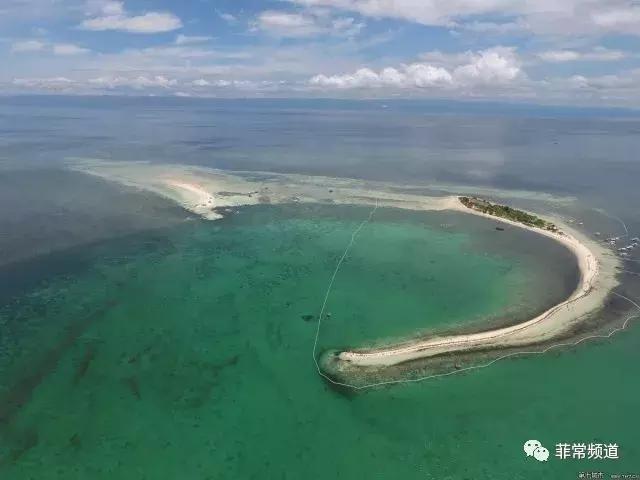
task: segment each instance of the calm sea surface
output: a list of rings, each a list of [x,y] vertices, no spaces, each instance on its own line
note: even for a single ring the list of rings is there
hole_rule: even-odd
[[[440,103],[92,98],[0,98],[0,478],[75,479],[270,479],[329,478],[484,479],[577,478],[578,472],[640,473],[638,353],[640,349],[640,326],[634,324],[614,337],[540,355],[502,361],[472,373],[354,394],[333,390],[316,375],[311,355],[317,316],[333,267],[369,209],[358,207],[288,205],[247,207],[218,222],[203,222],[164,199],[64,170],[65,160],[79,158],[192,164],[226,169],[304,173],[390,181],[415,185],[426,193],[475,192],[547,213],[572,217],[588,235],[640,234],[640,119],[627,113]],[[576,282],[576,272],[568,253],[549,241],[516,231],[498,232],[490,222],[453,213],[422,213],[383,209],[365,226],[337,278],[319,340],[321,349],[374,343],[453,326],[470,326],[506,317],[525,318],[566,296]],[[553,455],[557,443],[617,443],[619,460],[560,460]],[[640,254],[624,262],[619,293],[640,299]],[[540,440],[553,454],[546,464],[524,456],[521,444],[530,439]]]

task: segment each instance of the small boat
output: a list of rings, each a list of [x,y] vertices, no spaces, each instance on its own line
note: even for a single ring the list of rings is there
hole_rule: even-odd
[[[496,227],[494,228],[498,231],[503,231],[506,230],[502,227]]]

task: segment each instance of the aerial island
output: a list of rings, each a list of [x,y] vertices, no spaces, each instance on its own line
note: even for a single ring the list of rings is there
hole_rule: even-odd
[[[279,204],[303,202],[386,207],[423,211],[453,211],[484,217],[498,223],[498,231],[507,226],[521,228],[557,241],[573,253],[580,273],[579,282],[571,295],[559,304],[526,321],[497,328],[461,333],[433,334],[398,343],[367,348],[357,348],[318,352],[318,371],[327,378],[351,379],[364,372],[456,353],[508,349],[548,343],[559,338],[564,338],[591,314],[599,310],[618,283],[616,272],[620,260],[606,247],[558,219],[551,221],[528,212],[473,196],[426,196],[405,191],[383,182],[366,182],[351,179],[285,174],[244,175],[240,173],[180,165],[160,165],[143,162],[112,162],[84,160],[69,165],[74,170],[156,193],[178,203],[183,207],[208,220],[218,219],[235,207],[264,203]]]
[[[562,244],[574,254],[580,271],[580,280],[574,292],[565,300],[532,319],[505,327],[461,334],[436,335],[387,346],[328,352],[323,357],[323,367],[332,378],[352,378],[360,373],[433,357],[440,357],[458,352],[469,352],[507,349],[548,343],[567,334],[591,313],[599,309],[617,282],[614,271],[617,260],[600,245],[565,225],[561,229],[557,224],[530,213],[475,197],[460,196],[456,198],[449,208],[493,219],[506,224],[531,231],[551,238]]]

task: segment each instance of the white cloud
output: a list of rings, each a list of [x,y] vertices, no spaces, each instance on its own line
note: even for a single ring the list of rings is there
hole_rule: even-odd
[[[320,10],[310,10],[302,13],[290,13],[278,11],[265,11],[259,14],[253,24],[254,30],[258,30],[274,36],[283,37],[291,37],[296,38],[317,36],[323,34],[330,34],[351,37],[357,35],[364,28],[364,24],[349,17],[332,18],[326,11]]]
[[[618,50],[612,50],[601,47],[597,47],[590,51],[562,50],[553,50],[541,52],[537,55],[542,61],[553,63],[562,63],[576,61],[615,61],[623,59],[627,56],[625,52]]]
[[[179,85],[178,81],[161,75],[155,76],[140,75],[128,77],[124,76],[107,76],[92,78],[84,80],[67,78],[63,76],[57,77],[31,78],[14,78],[11,84],[17,87],[34,91],[39,91],[71,93],[91,93],[97,91],[120,89],[146,90],[151,89],[167,90]]]
[[[320,27],[315,22],[313,17],[296,13],[289,13],[273,11],[265,11],[258,15],[255,26],[259,29],[273,35],[279,36],[296,37],[303,37],[315,35],[322,31]]]
[[[211,83],[210,82],[206,80],[201,78],[202,79],[197,79],[192,82],[192,86],[193,85],[197,87],[206,87],[211,85]]]
[[[142,76],[130,77],[119,76],[115,77],[101,77],[90,79],[88,80],[88,84],[94,86],[110,89],[125,87],[136,89],[157,88],[167,89],[178,85],[178,81],[162,75],[152,76],[140,75]]]
[[[552,50],[539,53],[538,56],[541,60],[548,62],[556,63],[560,63],[574,61],[581,59],[581,55],[579,52],[571,50]]]
[[[52,50],[55,55],[59,55],[63,56],[68,55],[78,55],[85,54],[90,52],[90,50],[73,44],[65,43],[58,44],[52,44]]]
[[[125,14],[124,1],[114,0],[87,0],[85,7],[85,14],[88,16],[106,16],[123,15]]]
[[[185,45],[197,44],[202,43],[206,43],[214,38],[210,36],[187,36],[182,34],[178,34],[175,40],[175,44],[180,46]]]
[[[315,76],[310,79],[310,84],[314,86],[338,88],[339,89],[364,88],[369,88],[383,86],[383,80],[380,74],[368,68],[362,68],[352,74],[336,75],[328,76],[321,74]],[[404,77],[394,69],[389,76],[394,73],[399,77],[399,81],[404,81]]]
[[[311,78],[309,82],[312,86],[327,88],[347,89],[362,88],[378,88],[385,87],[399,89],[421,88],[460,89],[473,89],[479,87],[494,87],[508,84],[524,76],[521,70],[519,61],[513,49],[501,47],[497,47],[479,52],[456,56],[447,60],[443,54],[439,54],[442,63],[458,63],[464,58],[465,62],[448,68],[443,66],[424,62],[420,62],[404,65],[398,68],[390,67],[377,71],[367,68],[362,68],[351,74],[335,75],[317,75]]]
[[[362,30],[365,26],[365,24],[361,22],[357,22],[354,18],[350,17],[345,17],[332,20],[331,25],[331,30],[336,33],[339,33],[343,35],[348,37],[352,37],[358,35]]]
[[[159,63],[162,64],[170,64],[183,65],[185,60],[204,60],[220,58],[236,58],[241,54],[232,52],[228,53],[221,51],[199,46],[183,45],[170,45],[166,46],[151,47],[140,49],[127,49],[121,52],[113,54],[106,54],[101,57],[103,62],[111,61],[122,64],[137,65],[141,68],[148,68]]]
[[[53,77],[49,78],[17,78],[12,81],[12,84],[17,87],[26,88],[30,90],[51,91],[63,91],[61,92],[72,91],[76,86],[76,82],[66,77]]]
[[[330,7],[341,10],[356,12],[364,16],[376,18],[395,18],[428,25],[452,26],[456,18],[460,16],[474,16],[486,14],[498,11],[504,12],[515,11],[515,5],[521,3],[511,0],[457,0],[453,1],[441,0],[287,0],[293,3],[310,7]]]
[[[43,51],[47,47],[47,43],[37,40],[27,40],[23,41],[14,42],[11,46],[11,52],[17,53],[30,52],[36,52]]]
[[[635,0],[420,0],[286,0],[291,3],[309,8],[316,7],[328,8],[338,11],[356,12],[365,17],[398,19],[433,26],[444,26],[456,29],[500,34],[522,32],[554,36],[583,35],[597,36],[609,33],[624,33],[632,35],[640,35],[640,7]]]
[[[217,11],[218,16],[227,23],[227,24],[232,25],[236,24],[238,21],[237,17],[229,13],[228,13]]]
[[[250,95],[263,96],[288,94],[293,95],[324,94],[329,89],[342,95],[359,96],[350,89],[358,89],[367,96],[389,97],[404,91],[407,98],[430,97],[463,97],[523,99],[557,104],[571,98],[573,103],[636,106],[640,97],[640,70],[631,70],[609,75],[592,76],[576,75],[569,77],[532,80],[520,73],[510,81],[511,73],[506,75],[493,73],[485,78],[502,78],[502,83],[495,84],[496,89],[491,89],[491,84],[475,83],[465,83],[468,79],[460,77],[458,67],[465,67],[468,62],[449,69],[421,63],[378,69],[363,68],[349,75],[317,76],[313,81],[301,82],[282,80],[267,80],[213,76],[174,77],[168,74],[138,74],[105,75],[82,78],[61,76],[37,78],[27,77],[16,78],[9,82],[15,91],[75,94],[118,93],[175,95],[179,93],[194,96],[227,96]],[[482,57],[484,52],[469,54],[469,59]],[[478,76],[471,76],[474,82],[478,82]]]
[[[520,22],[492,22],[470,21],[459,26],[466,31],[483,34],[502,35],[520,33],[527,30],[527,26]]]
[[[88,30],[99,31],[113,30],[144,34],[168,32],[181,28],[182,24],[181,19],[169,12],[149,12],[139,15],[131,15],[126,12],[124,6],[124,2],[116,1],[94,1],[88,3],[87,12],[90,18],[85,19],[81,24],[81,28]]]
[[[190,84],[200,90],[205,89],[226,89],[230,88],[243,89],[255,89],[257,90],[274,84],[274,82],[268,81],[237,80],[218,79],[208,80],[201,78],[191,82]]]
[[[594,24],[608,31],[612,31],[631,34],[640,35],[640,8],[637,4],[632,6],[630,4],[627,6],[598,11],[592,14]]]
[[[583,90],[592,90],[603,91],[611,93],[618,92],[621,90],[633,89],[637,90],[640,89],[640,70],[635,70],[622,75],[617,75],[611,74],[591,77],[587,77],[580,75],[575,75],[564,81],[570,85],[573,89]]]
[[[11,52],[16,53],[47,53],[59,56],[67,56],[84,54],[90,52],[90,50],[74,44],[68,43],[52,43],[41,40],[26,40],[16,42],[11,45]]]
[[[499,47],[486,50],[473,55],[470,62],[464,65],[458,66],[453,73],[454,77],[458,83],[469,85],[499,85],[509,83],[518,77],[521,73],[520,63],[513,49]]]
[[[100,17],[85,20],[81,25],[83,29],[98,31],[115,30],[133,33],[158,33],[172,31],[181,28],[182,24],[179,18],[169,13],[151,12],[139,16],[127,17],[116,16]]]
[[[406,67],[406,73],[408,78],[416,87],[423,88],[438,86],[450,86],[454,81],[452,74],[445,69],[440,67],[435,67],[430,65],[415,63]],[[386,69],[383,72],[383,79],[385,76],[384,74]]]
[[[454,53],[433,51],[414,57],[415,41],[400,33],[407,29],[388,21],[365,29],[359,13],[345,13],[347,9],[318,4],[312,0],[313,5],[292,7],[287,11],[269,10],[249,19],[247,12],[236,20],[258,32],[278,37],[297,37],[296,41],[274,41],[260,37],[238,37],[239,41],[213,42],[207,31],[185,29],[162,37],[165,41],[92,52],[76,38],[64,37],[79,43],[54,43],[58,24],[52,25],[39,36],[31,24],[19,38],[5,38],[4,60],[9,68],[0,69],[0,89],[4,93],[37,91],[75,93],[188,95],[199,96],[296,96],[333,95],[343,97],[440,97],[525,98],[540,102],[578,103],[584,99],[626,99],[629,106],[640,103],[640,75],[627,69],[639,65],[632,38],[617,43],[625,51],[589,46],[612,43],[589,36],[630,29],[635,19],[623,19],[620,13],[597,16],[598,12],[613,12],[612,2],[623,4],[626,0],[567,0],[540,0],[536,6],[526,0],[507,9],[508,14],[467,17],[462,13],[446,17],[447,27],[461,35],[447,46]],[[469,44],[464,31],[485,34],[517,34],[540,31],[544,22],[537,15],[547,11],[547,33],[554,34],[553,38],[507,39],[494,40],[522,45],[522,62],[515,49],[500,47],[479,51],[456,51],[456,46]],[[120,21],[144,16],[148,11],[133,10],[134,2],[115,1],[96,0],[87,4],[79,0],[75,14],[90,20],[116,18]],[[421,9],[427,2],[452,13],[464,0],[452,0],[446,5],[430,0],[414,3]],[[575,62],[572,69],[555,67],[550,63]],[[379,43],[395,38],[387,50]],[[580,34],[574,39],[556,37],[576,33]],[[429,32],[428,28],[414,27],[415,32]],[[406,2],[387,0],[397,7]],[[559,24],[564,24],[568,32],[559,32]],[[484,38],[481,43],[491,45],[492,40]],[[342,5],[355,4],[350,0],[342,0]],[[93,35],[76,31],[82,38]],[[213,19],[225,30],[222,20]],[[598,66],[581,62],[601,62]]]
[[[81,80],[63,77],[25,78],[16,78],[11,81],[13,86],[23,90],[80,94],[91,94],[97,92],[144,92],[171,95],[181,94],[190,95],[201,95],[214,94],[218,91],[242,91],[243,93],[273,91],[290,86],[290,82],[280,81],[237,79],[213,79],[209,80],[202,78],[191,80],[180,80],[163,75],[141,75],[135,76],[122,75],[118,76],[103,76]]]

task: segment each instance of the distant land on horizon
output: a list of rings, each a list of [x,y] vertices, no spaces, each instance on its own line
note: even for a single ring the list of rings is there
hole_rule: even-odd
[[[232,103],[239,104],[244,103],[250,107],[295,109],[297,108],[361,110],[377,110],[385,108],[391,111],[441,113],[483,115],[522,115],[558,117],[616,117],[633,118],[640,117],[640,109],[611,106],[540,104],[533,103],[466,99],[462,100],[413,98],[371,98],[353,99],[324,97],[320,98],[284,97],[264,97],[260,98],[240,97],[235,98],[215,97],[183,97],[172,95],[90,95],[45,94],[2,95],[0,92],[0,103],[9,103],[15,105],[60,106],[61,102],[66,102],[71,106],[80,106],[89,102],[109,101],[116,104],[136,102],[140,105],[177,105],[198,102],[210,105],[218,103],[222,105]]]

